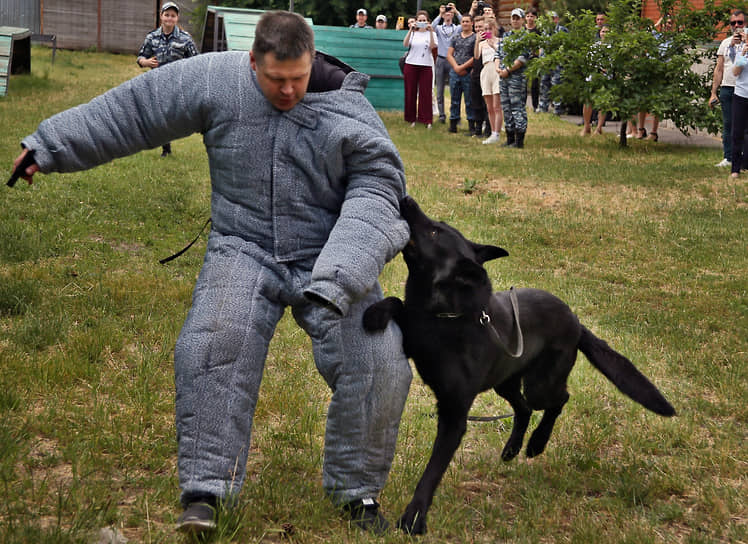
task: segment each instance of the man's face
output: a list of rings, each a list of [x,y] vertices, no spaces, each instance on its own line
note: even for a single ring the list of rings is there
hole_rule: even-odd
[[[463,33],[467,33],[472,32],[472,21],[468,15],[464,16],[461,22],[461,29]]]
[[[742,15],[731,15],[729,23],[732,31],[735,32],[743,32],[745,27],[745,16],[741,14]]]
[[[494,15],[493,9],[490,7],[485,7],[483,13],[484,17],[493,17]]]
[[[260,89],[267,100],[277,109],[281,111],[289,111],[302,100],[306,92],[312,70],[312,55],[307,52],[297,59],[287,59],[279,62],[272,52],[266,53],[259,62],[250,51],[251,68],[255,71]]]
[[[357,24],[360,26],[365,26],[367,22],[367,15],[361,12],[360,12],[356,14]]]
[[[526,21],[526,24],[528,28],[534,28],[536,23],[537,16],[535,14],[531,13],[527,13],[525,17]]]
[[[475,23],[475,32],[479,34],[484,31],[484,20],[483,22],[482,20]]]
[[[445,24],[451,24],[453,20],[454,14],[454,12],[450,9],[449,11],[445,11],[443,15],[443,19]]]
[[[601,27],[605,22],[605,15],[603,14],[597,14],[595,20],[596,26]]]
[[[517,30],[521,28],[523,24],[523,19],[517,15],[512,15],[511,18],[511,25],[514,30]]]
[[[376,20],[375,25],[376,28],[379,29],[386,29],[387,27],[387,22],[383,20],[379,19],[381,20]]]
[[[160,16],[160,20],[163,31],[167,34],[170,34],[174,29],[178,22],[178,14],[175,9],[169,8],[162,12]]]

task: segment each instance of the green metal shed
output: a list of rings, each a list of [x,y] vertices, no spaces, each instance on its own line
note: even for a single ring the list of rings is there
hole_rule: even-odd
[[[402,110],[404,102],[404,90],[398,60],[406,50],[401,46],[406,31],[366,29],[353,29],[345,27],[315,26],[310,18],[305,18],[315,33],[315,45],[318,50],[334,56],[361,72],[368,74],[371,78],[365,94],[374,107],[381,110]],[[254,37],[254,29],[259,18],[265,11],[248,9],[208,6],[206,14],[201,51],[250,50]]]

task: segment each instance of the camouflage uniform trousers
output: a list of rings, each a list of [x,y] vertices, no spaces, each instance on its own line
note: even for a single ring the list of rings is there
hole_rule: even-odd
[[[542,75],[540,83],[540,89],[539,110],[542,112],[548,112],[550,104],[550,91],[552,87],[561,83],[561,69],[557,68],[551,72]],[[552,102],[553,106],[553,110],[555,114],[560,115],[562,111],[562,105],[560,101],[556,100]]]
[[[507,133],[525,133],[527,129],[527,112],[526,108],[527,96],[527,79],[523,71],[511,73],[509,77],[500,79],[500,90],[501,104],[504,117],[505,129]]]

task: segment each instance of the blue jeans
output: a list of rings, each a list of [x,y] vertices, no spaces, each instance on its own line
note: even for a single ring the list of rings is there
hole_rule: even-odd
[[[366,333],[362,326],[362,314],[368,306],[382,297],[378,283],[366,296],[352,304],[345,317],[307,300],[302,291],[308,285],[315,259],[281,264],[253,243],[212,231],[204,261],[193,295],[193,303],[179,337],[174,353],[179,477],[183,504],[205,493],[230,500],[238,494],[244,482],[253,417],[270,340],[287,306],[291,307],[293,317],[311,339],[316,367],[331,389],[331,399],[328,407],[322,480],[324,489],[336,504],[378,495],[387,479],[395,449],[400,418],[411,380],[411,369],[403,351],[401,332],[393,322],[381,333]]]
[[[451,96],[450,116],[450,120],[459,120],[461,111],[460,106],[462,97],[464,97],[466,114],[468,120],[474,120],[471,102],[472,98],[471,91],[471,73],[469,72],[462,76],[458,75],[454,70],[451,70],[449,84]]]
[[[725,86],[721,86],[719,90],[719,95],[720,105],[722,113],[723,123],[722,135],[723,153],[724,158],[730,161],[732,160],[732,104],[734,92],[734,87]]]

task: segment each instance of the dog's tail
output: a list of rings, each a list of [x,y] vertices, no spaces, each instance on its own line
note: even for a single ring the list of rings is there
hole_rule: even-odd
[[[675,416],[675,410],[656,387],[625,357],[614,350],[604,341],[597,337],[590,331],[582,325],[582,333],[578,347],[591,363],[615,385],[622,392],[651,411],[664,416]]]

